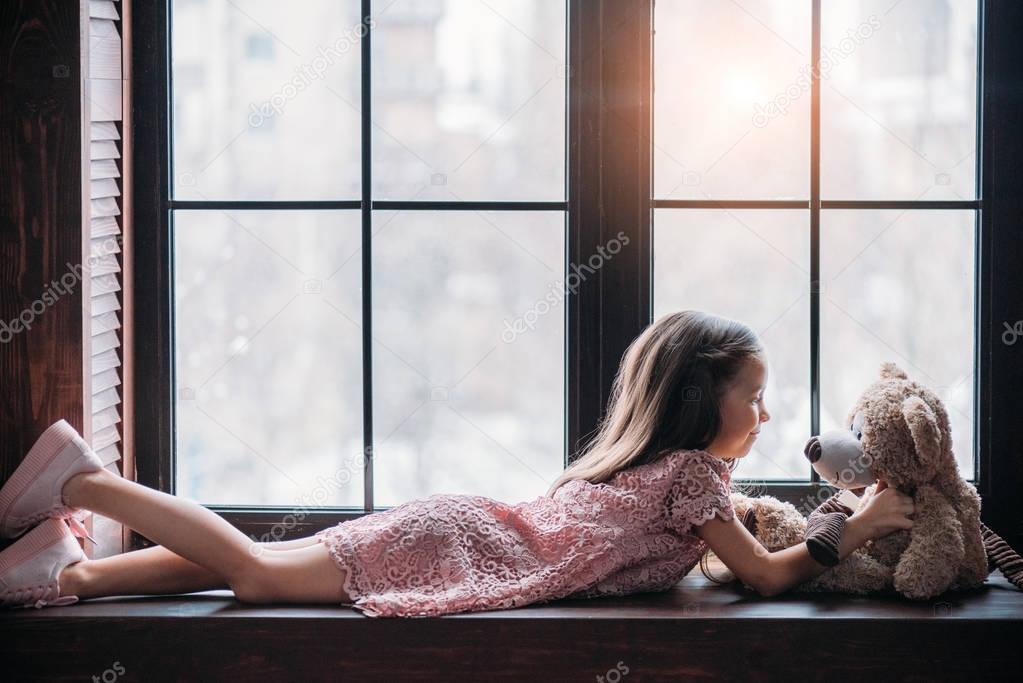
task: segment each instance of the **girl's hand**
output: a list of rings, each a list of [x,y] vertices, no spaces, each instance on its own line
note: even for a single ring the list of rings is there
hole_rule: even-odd
[[[914,513],[914,505],[912,497],[888,487],[884,481],[880,481],[873,492],[866,492],[861,499],[860,504],[850,520],[855,519],[862,525],[869,540],[875,540],[901,529],[911,529],[914,521],[908,517]]]

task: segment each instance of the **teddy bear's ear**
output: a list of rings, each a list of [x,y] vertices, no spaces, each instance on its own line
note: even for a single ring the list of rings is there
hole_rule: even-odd
[[[885,362],[881,364],[880,375],[881,379],[908,379],[907,373],[901,369],[898,365],[893,362]]]
[[[932,468],[937,465],[940,453],[941,437],[935,414],[931,407],[918,396],[913,395],[906,398],[903,402],[901,408],[902,414],[910,430],[920,463],[926,467]]]

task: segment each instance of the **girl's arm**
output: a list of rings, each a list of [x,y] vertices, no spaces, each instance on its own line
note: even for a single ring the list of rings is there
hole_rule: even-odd
[[[773,552],[768,551],[741,523],[736,516],[727,522],[715,517],[694,528],[694,533],[704,539],[717,556],[739,579],[765,597],[773,596],[820,574],[829,568],[813,559],[804,543]],[[842,560],[871,538],[860,519],[853,516],[847,520],[840,541],[839,556]]]
[[[734,516],[728,522],[714,516],[692,531],[704,540],[721,560],[738,578],[764,596],[777,595],[824,572],[828,567],[813,559],[804,543],[774,552],[768,551]],[[884,490],[867,495],[853,515],[847,519],[840,539],[839,560],[843,559],[870,540],[879,538],[899,529],[911,529],[914,521],[908,517],[914,511],[912,498],[892,488]]]

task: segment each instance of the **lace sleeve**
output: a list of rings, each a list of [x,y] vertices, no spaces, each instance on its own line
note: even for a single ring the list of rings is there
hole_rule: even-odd
[[[712,455],[701,451],[694,451],[685,455],[685,459],[679,469],[675,480],[671,487],[668,498],[668,523],[670,528],[681,534],[689,534],[694,525],[701,525],[716,514],[725,521],[731,520],[734,516],[730,495],[726,465],[719,459]]]

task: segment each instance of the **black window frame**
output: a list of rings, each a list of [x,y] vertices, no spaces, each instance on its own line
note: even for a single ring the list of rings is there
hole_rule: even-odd
[[[629,343],[652,321],[652,229],[654,208],[758,208],[766,202],[681,202],[654,199],[652,177],[653,0],[568,0],[567,196],[565,202],[527,202],[539,210],[567,210],[566,264],[578,263],[621,231],[631,243],[566,297],[565,322],[565,462],[571,462],[600,425],[620,359]],[[978,94],[977,199],[960,202],[821,201],[816,181],[809,200],[795,204],[812,212],[811,230],[818,247],[819,211],[830,208],[967,208],[976,211],[975,451],[984,520],[1013,543],[1023,539],[1023,522],[1013,500],[1023,485],[1023,430],[1012,428],[1023,408],[1023,362],[1016,356],[1021,348],[1000,342],[1003,325],[1023,318],[1023,234],[1018,216],[1023,215],[1023,134],[1015,124],[1023,113],[1023,67],[1012,28],[1023,24],[1023,9],[1016,3],[978,0]],[[133,326],[136,396],[134,423],[136,480],[155,489],[173,493],[172,260],[170,210],[189,205],[169,198],[169,0],[137,6],[132,15],[132,80],[135,253]],[[209,506],[254,538],[266,537],[292,507]],[[368,511],[328,508],[303,515],[282,537],[305,535]],[[822,496],[821,482],[765,481],[762,491],[798,505]],[[401,207],[405,203],[370,201],[370,184],[364,181],[361,200],[335,208],[360,208],[365,241],[370,210]],[[813,387],[819,386],[819,319],[811,321]],[[368,107],[370,36],[363,41],[363,104]],[[820,0],[813,2],[813,55],[819,55]],[[811,296],[819,297],[819,255],[812,255]],[[815,130],[819,132],[819,85],[815,83],[811,101]],[[509,203],[469,202],[462,209],[500,208]],[[811,140],[811,167],[819,165],[819,134]],[[819,395],[814,395],[811,428],[819,424]],[[372,413],[364,413],[368,446],[372,444]],[[371,0],[362,0],[363,23],[368,23]],[[371,251],[363,249],[363,277],[367,276]],[[363,139],[368,140],[369,115],[363,114]],[[133,547],[149,545],[144,538],[133,534]],[[420,208],[451,208],[434,202]]]

